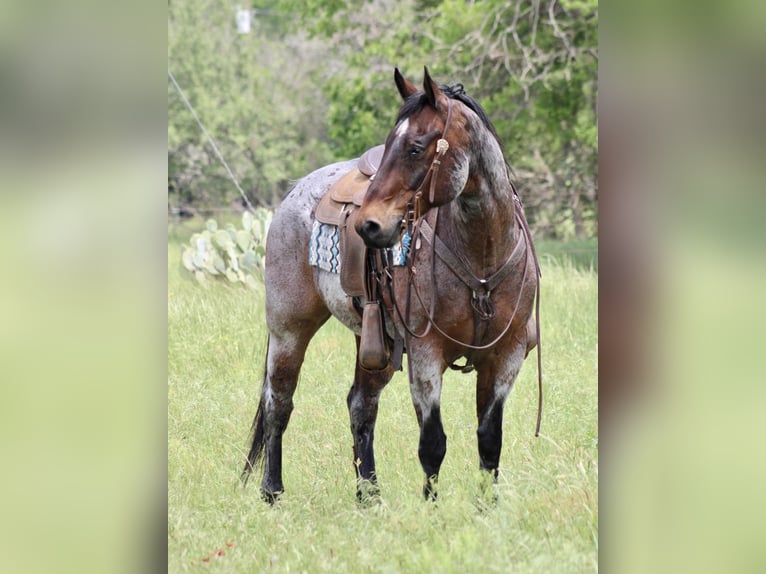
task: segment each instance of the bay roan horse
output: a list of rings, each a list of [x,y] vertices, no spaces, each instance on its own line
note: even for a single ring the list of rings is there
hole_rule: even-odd
[[[523,213],[495,130],[481,107],[458,86],[437,86],[426,71],[422,91],[403,78],[397,68],[394,80],[404,102],[385,144],[385,153],[359,209],[355,227],[370,249],[391,248],[407,232],[411,241],[406,266],[385,267],[388,336],[403,342],[408,362],[409,385],[420,431],[418,454],[425,476],[424,496],[435,499],[438,472],[447,451],[440,411],[442,375],[449,366],[476,372],[476,404],[479,463],[496,481],[502,443],[502,421],[505,402],[527,354],[540,340],[533,310],[539,277],[539,268]],[[265,270],[266,310],[269,335],[264,382],[253,426],[252,444],[242,477],[245,481],[256,465],[263,461],[262,497],[272,504],[282,492],[282,438],[293,408],[293,396],[308,343],[327,318],[334,316],[356,333],[358,353],[362,319],[349,304],[338,275],[309,265],[309,243],[313,218],[319,200],[338,179],[358,165],[354,160],[324,167],[299,180],[275,213],[268,236]],[[358,360],[348,398],[358,498],[377,493],[373,442],[380,393],[393,376],[393,364],[372,372],[361,367]]]

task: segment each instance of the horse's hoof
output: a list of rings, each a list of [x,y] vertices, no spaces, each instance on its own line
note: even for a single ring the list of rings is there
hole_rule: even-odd
[[[280,498],[284,491],[282,490],[276,491],[272,491],[261,488],[261,499],[268,504],[273,506]]]
[[[437,486],[437,481],[435,477],[426,480],[425,484],[423,488],[423,496],[426,501],[436,502],[438,497]]]
[[[479,485],[479,491],[475,498],[476,507],[481,512],[488,511],[496,507],[499,501],[499,497],[497,489],[498,473],[497,469],[487,471],[483,470]]]
[[[357,491],[357,504],[362,508],[370,508],[382,505],[382,500],[379,493],[371,494],[367,493],[367,494]]]
[[[381,504],[380,489],[377,484],[366,480],[359,482],[356,493],[356,496],[358,504],[363,507],[370,507],[376,505]]]

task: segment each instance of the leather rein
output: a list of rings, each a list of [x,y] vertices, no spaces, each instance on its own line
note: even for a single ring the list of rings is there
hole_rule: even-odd
[[[476,277],[462,258],[456,256],[437,234],[439,207],[423,212],[422,199],[424,188],[429,182],[429,206],[434,202],[437,177],[442,160],[449,148],[449,144],[446,139],[452,114],[452,100],[448,99],[448,112],[442,137],[436,142],[436,153],[429,168],[407,207],[407,214],[401,223],[410,234],[410,252],[407,257],[408,274],[406,306],[403,314],[394,295],[393,279],[388,258],[383,256],[383,270],[391,304],[407,334],[416,338],[424,338],[432,327],[444,338],[468,350],[464,355],[466,361],[465,365],[449,364],[450,369],[468,373],[475,369],[472,360],[472,351],[489,349],[499,342],[508,332],[515,318],[527,276],[527,267],[525,263],[521,284],[512,315],[498,336],[488,343],[481,344],[496,311],[491,295],[527,253],[527,246],[531,249],[538,280],[541,275],[539,263],[519,198],[513,186],[514,217],[521,230],[511,254],[493,274],[486,278]],[[473,339],[470,343],[458,340],[446,333],[435,321],[436,284],[435,265],[437,255],[471,291],[471,302],[474,312],[474,328]],[[427,323],[422,332],[417,333],[409,325],[410,321],[412,292],[424,311],[426,306],[415,282],[414,256],[421,237],[431,246],[431,302],[426,314]],[[535,305],[536,339],[538,375],[538,411],[535,436],[539,436],[542,412],[542,383],[539,310],[540,298],[540,284],[539,279],[536,286]],[[433,226],[429,223],[427,216],[433,210]]]

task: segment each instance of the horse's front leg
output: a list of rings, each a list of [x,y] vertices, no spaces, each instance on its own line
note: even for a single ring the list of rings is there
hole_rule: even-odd
[[[478,424],[477,434],[480,468],[491,475],[493,482],[497,481],[499,464],[502,447],[502,428],[504,404],[511,390],[524,359],[526,348],[522,345],[517,345],[513,351],[508,353],[491,353],[486,360],[477,363],[477,391],[476,400]]]
[[[374,433],[380,393],[393,376],[393,370],[390,364],[387,368],[377,371],[368,371],[360,367],[357,358],[354,381],[347,398],[353,441],[354,464],[357,480],[357,498],[361,503],[379,494],[375,469],[374,446]],[[358,336],[356,340],[358,350],[360,341]]]
[[[420,462],[425,474],[425,482],[423,493],[426,500],[436,500],[439,470],[446,454],[446,436],[443,429],[440,411],[440,402],[443,373],[446,367],[441,359],[429,356],[425,350],[412,353],[418,360],[411,359],[409,364],[410,374],[410,389],[420,429],[420,436],[418,452]]]

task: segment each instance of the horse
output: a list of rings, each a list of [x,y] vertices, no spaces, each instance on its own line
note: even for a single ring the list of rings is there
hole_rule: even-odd
[[[426,66],[422,91],[394,70],[394,82],[403,101],[394,126],[385,141],[385,152],[358,210],[355,228],[370,251],[385,253],[406,235],[410,238],[406,266],[384,266],[378,274],[386,300],[386,337],[403,342],[412,400],[420,430],[418,454],[424,475],[423,496],[435,501],[440,468],[446,453],[446,439],[440,413],[442,378],[448,367],[476,373],[476,404],[479,468],[497,483],[501,447],[504,405],[526,356],[537,345],[539,373],[539,319],[532,307],[539,309],[539,266],[526,220],[497,133],[482,107],[457,84],[451,86],[434,83]],[[358,357],[362,327],[361,315],[350,306],[336,274],[308,264],[312,221],[320,198],[359,161],[351,160],[322,167],[297,182],[277,209],[268,232],[265,266],[266,318],[269,331],[261,396],[251,430],[252,442],[241,478],[245,483],[255,467],[263,462],[262,499],[273,504],[284,492],[282,477],[282,438],[293,408],[293,397],[308,343],[323,324],[333,315],[355,333]],[[358,499],[379,495],[373,444],[380,393],[394,375],[395,352],[381,368],[369,369],[357,362],[347,400],[353,444],[353,455]],[[538,407],[537,435],[541,412]]]

